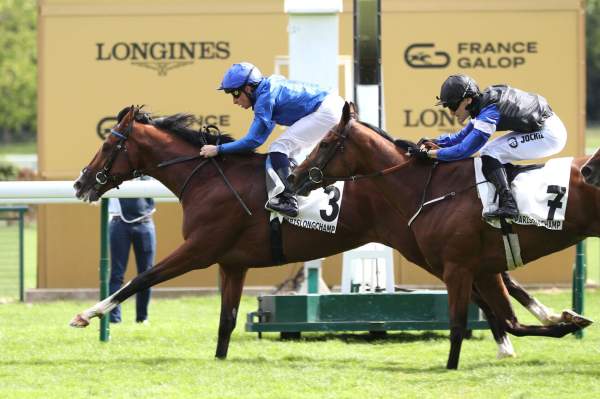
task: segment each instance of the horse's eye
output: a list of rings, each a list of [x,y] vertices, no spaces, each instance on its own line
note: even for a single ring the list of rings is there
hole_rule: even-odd
[[[329,143],[327,142],[321,142],[320,144],[320,148],[322,149],[326,149],[329,145]]]
[[[101,151],[104,152],[108,151],[111,147],[112,146],[108,143],[107,142],[103,143]]]

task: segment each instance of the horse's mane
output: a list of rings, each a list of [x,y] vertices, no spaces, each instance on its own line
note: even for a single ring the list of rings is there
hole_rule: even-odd
[[[152,118],[151,113],[144,111],[140,108],[135,117],[135,121],[142,124],[151,125],[157,128],[177,136],[189,143],[201,148],[205,140],[208,144],[215,145],[236,141],[228,134],[222,133],[218,134],[211,131],[213,130],[203,131],[199,131],[190,127],[198,121],[194,115],[187,113],[179,113],[164,117]],[[126,107],[117,115],[118,123],[129,111],[130,107]]]
[[[399,139],[395,139],[384,130],[367,122],[361,121],[357,121],[361,124],[377,133],[384,138],[398,146],[406,150],[410,148],[417,149],[417,144],[408,140]]]

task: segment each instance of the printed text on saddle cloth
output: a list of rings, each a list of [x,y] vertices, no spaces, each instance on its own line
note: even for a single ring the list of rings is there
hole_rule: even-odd
[[[552,230],[561,230],[565,218],[568,194],[572,157],[551,159],[542,168],[520,173],[516,177],[512,183],[512,187],[519,211],[519,217],[513,221],[518,224],[542,226]],[[483,213],[494,210],[498,207],[495,201],[495,191],[492,183],[478,184],[478,194],[483,204]],[[481,158],[474,158],[476,182],[485,181],[481,167]],[[496,227],[500,227],[499,220],[490,220],[490,224]]]
[[[312,191],[308,197],[298,196],[299,213],[297,218],[293,218],[274,213],[271,213],[271,219],[279,217],[290,223],[300,227],[326,232],[333,234],[335,233],[342,203],[342,198],[344,186],[344,182],[337,182],[329,186]],[[268,197],[271,198],[283,190],[283,185],[272,168],[268,168],[266,173],[273,174],[271,181],[276,185],[273,187],[269,187]]]

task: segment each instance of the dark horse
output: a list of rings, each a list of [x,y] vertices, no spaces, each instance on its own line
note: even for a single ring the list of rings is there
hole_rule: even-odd
[[[378,133],[356,120],[351,104],[346,103],[340,123],[324,137],[309,156],[293,173],[293,186],[301,194],[337,180],[350,180],[362,177],[371,177],[377,188],[377,193],[389,201],[396,210],[396,224],[406,226],[423,202],[455,192],[453,199],[439,201],[434,205],[423,209],[411,225],[412,235],[425,260],[426,268],[445,282],[448,291],[451,326],[451,346],[447,367],[457,369],[461,345],[465,334],[468,304],[471,297],[471,286],[476,286],[478,294],[491,309],[501,327],[514,334],[559,336],[579,329],[575,324],[563,324],[550,327],[551,331],[541,331],[539,326],[519,326],[511,312],[506,292],[498,288],[499,273],[508,269],[500,231],[491,227],[481,219],[482,207],[474,187],[474,167],[471,159],[449,163],[440,163],[434,171],[433,163],[414,160],[405,154],[409,148],[416,149],[415,143],[393,139],[382,131]],[[573,245],[588,236],[598,236],[600,232],[600,191],[583,183],[579,168],[586,159],[575,159],[572,163],[567,212],[563,230],[556,231],[530,226],[513,225],[519,236],[523,261],[528,262]]]
[[[234,329],[245,276],[248,268],[278,265],[273,258],[269,244],[270,238],[268,215],[264,208],[266,197],[264,168],[265,156],[254,153],[228,156],[217,161],[225,174],[252,212],[252,217],[246,213],[225,183],[217,169],[206,160],[197,158],[199,149],[205,143],[215,144],[220,139],[217,135],[192,130],[189,126],[193,121],[192,115],[180,114],[153,120],[135,106],[122,111],[120,121],[76,182],[75,187],[78,198],[88,201],[96,201],[108,190],[141,173],[153,176],[178,196],[183,208],[183,244],[171,254],[147,271],[139,275],[117,292],[74,318],[70,324],[75,327],[86,327],[92,317],[101,317],[129,297],[137,292],[195,269],[206,268],[215,263],[219,263],[222,301],[216,357],[226,358],[231,333]],[[390,201],[373,194],[377,187],[374,181],[365,180],[344,189],[344,202],[335,235],[304,229],[285,223],[281,226],[284,239],[283,249],[288,262],[297,262],[328,256],[354,248],[369,242],[379,242],[397,249],[409,260],[431,271],[410,230],[397,220],[403,216]],[[508,280],[511,291],[526,306],[542,306],[512,281]],[[486,303],[479,302],[486,311],[498,345],[508,343],[505,331],[496,328]],[[494,280],[494,290],[505,292],[504,284],[499,280]],[[559,316],[551,316],[548,311],[549,322],[558,322]],[[222,142],[231,141],[230,136],[219,136]]]
[[[584,179],[586,183],[600,188],[600,148],[595,151],[595,152],[584,165],[580,169]]]

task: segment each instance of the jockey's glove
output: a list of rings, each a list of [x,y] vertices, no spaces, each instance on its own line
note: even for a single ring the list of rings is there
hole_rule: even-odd
[[[422,137],[417,143],[417,147],[419,147],[419,149],[422,145],[430,143],[437,145],[437,140],[435,139],[430,138],[426,137]]]
[[[429,159],[428,150],[424,149],[414,148],[410,147],[412,148],[409,148],[406,154],[411,157],[421,160],[425,160]]]

